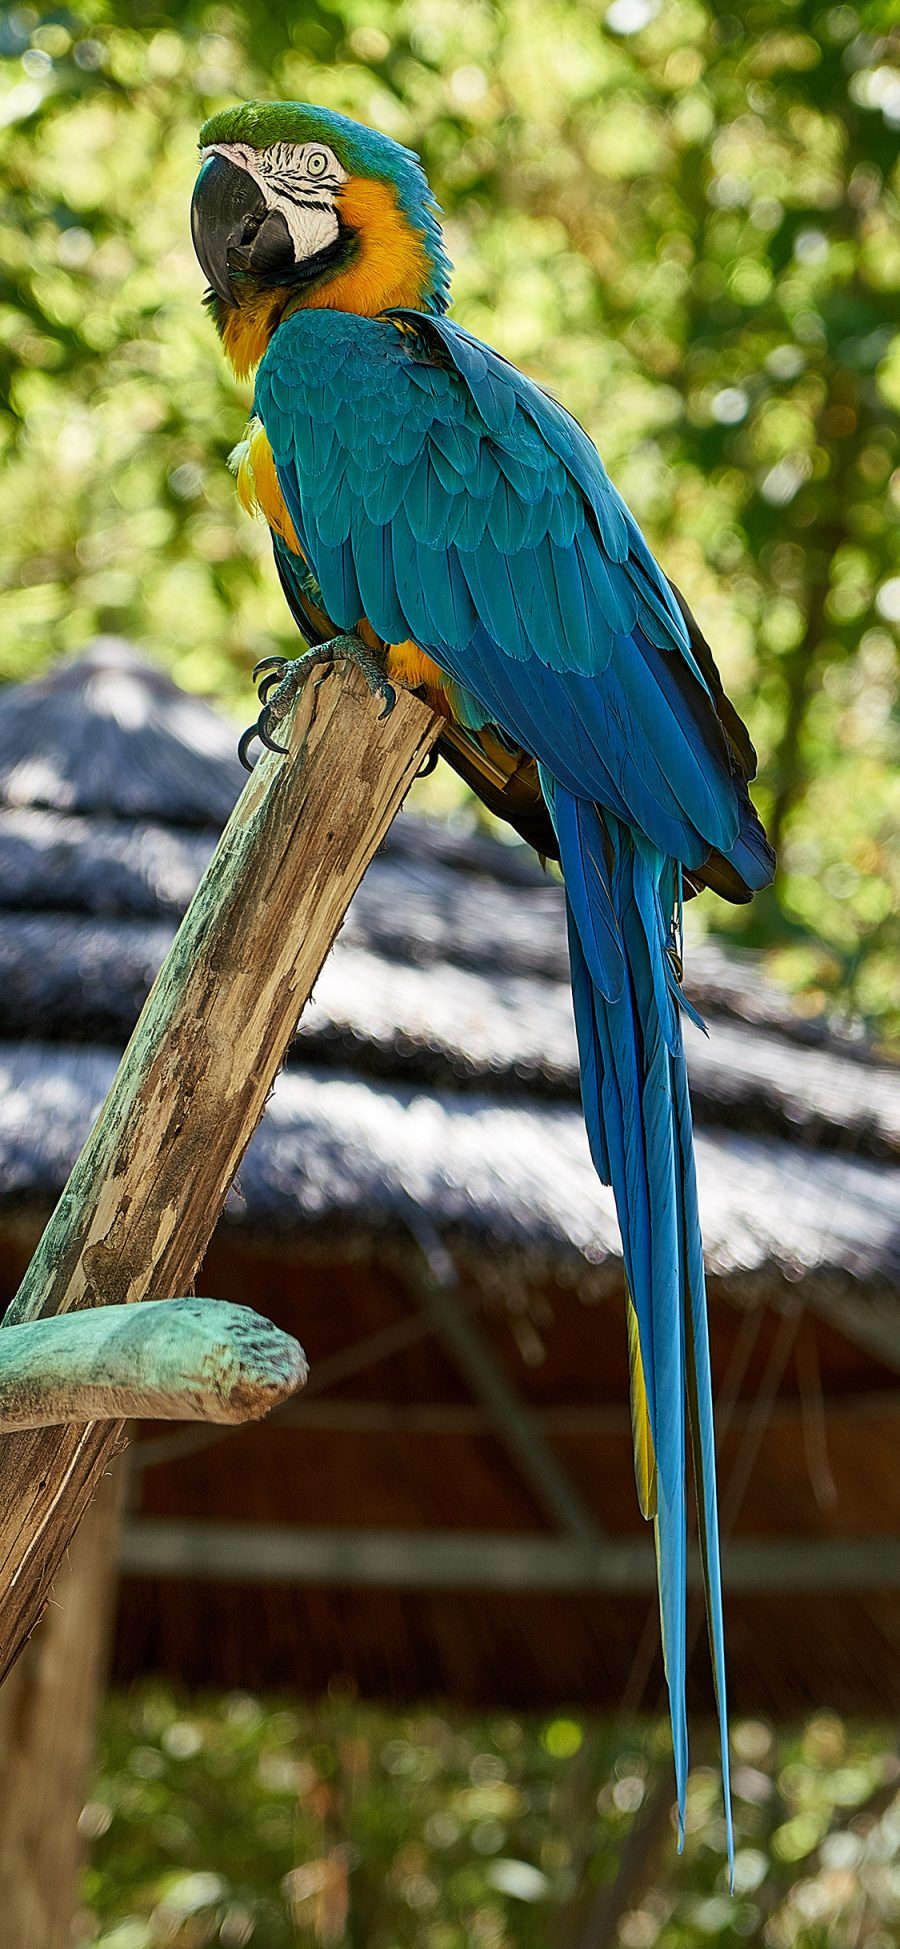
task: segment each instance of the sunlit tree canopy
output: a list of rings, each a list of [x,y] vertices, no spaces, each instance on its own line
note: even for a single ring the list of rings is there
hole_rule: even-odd
[[[339,1678],[329,1699],[313,1707],[237,1695],[180,1700],[167,1689],[147,1685],[109,1703],[102,1728],[100,1769],[82,1823],[93,1844],[80,1949],[197,1949],[221,1943],[234,1949],[318,1949],[603,1949],[696,1949],[703,1944],[792,1949],[890,1949],[900,1923],[900,1761],[887,1733],[851,1727],[824,1710],[788,1732],[754,1719],[739,1720],[733,1728],[736,1852],[734,1898],[727,1891],[718,1769],[712,1754],[692,1772],[684,1855],[675,1853],[667,1728],[598,1724],[572,1714],[467,1716],[433,1708],[395,1715],[356,1702]],[[626,1861],[630,1878],[614,1922],[606,1903]]]
[[[700,0],[614,0],[604,11],[577,0],[305,0],[305,5],[86,4],[80,8],[15,6],[3,18],[2,344],[4,481],[2,674],[18,679],[98,631],[125,632],[190,686],[248,712],[248,667],[260,653],[296,645],[261,532],[238,514],[226,465],[249,405],[227,374],[207,316],[187,230],[198,124],[213,108],[247,94],[311,98],[371,121],[421,151],[446,213],[458,316],[557,393],[590,430],[668,570],[698,611],[761,750],[760,804],[781,851],[779,884],[743,918],[709,903],[708,922],[768,948],[815,1009],[827,999],[887,1032],[897,1020],[894,916],[900,903],[896,745],[891,745],[900,598],[898,519],[900,26],[891,2],[858,6],[767,0],[735,12]]]

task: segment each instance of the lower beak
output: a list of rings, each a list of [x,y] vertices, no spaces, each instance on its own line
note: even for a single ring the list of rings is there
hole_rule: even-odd
[[[252,270],[252,245],[266,223],[268,212],[262,192],[249,173],[218,153],[204,161],[195,186],[191,208],[191,225],[194,248],[201,267],[213,290],[226,304],[234,305],[238,300],[231,280],[232,270]]]

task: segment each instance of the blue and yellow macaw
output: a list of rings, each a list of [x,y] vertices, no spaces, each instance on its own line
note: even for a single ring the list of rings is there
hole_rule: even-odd
[[[311,650],[293,663],[267,659],[258,732],[266,742],[312,664],[351,654],[390,708],[396,681],[421,688],[446,719],[440,749],[466,780],[564,873],[584,1116],[596,1170],[615,1193],[624,1249],[637,1478],[642,1510],[655,1522],[663,1644],[670,1699],[681,1833],[686,1785],[686,1429],[690,1427],[720,1731],[729,1848],[732,1852],[722,1609],[706,1301],[681,1019],[681,901],[705,885],[738,902],[769,882],[774,860],[747,792],[756,756],[692,614],[660,569],[585,432],[553,398],[446,316],[450,280],[436,206],[416,156],[383,135],[314,105],[251,102],[219,113],[204,126],[191,223],[215,323],[236,374],[257,369],[253,420],[237,456],[238,494],[268,520],[284,595]]]

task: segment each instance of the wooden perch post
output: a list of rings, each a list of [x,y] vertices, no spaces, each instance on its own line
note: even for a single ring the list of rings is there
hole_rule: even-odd
[[[62,1194],[2,1329],[71,1310],[155,1299],[188,1292],[292,1035],[347,905],[440,728],[440,719],[414,695],[400,691],[392,714],[382,721],[360,675],[354,671],[309,683],[283,732],[290,751],[285,758],[265,754],[241,796],[141,1014],[101,1114]],[[121,1422],[13,1433],[0,1441],[0,1679],[40,1616],[59,1562],[109,1458],[122,1440]]]

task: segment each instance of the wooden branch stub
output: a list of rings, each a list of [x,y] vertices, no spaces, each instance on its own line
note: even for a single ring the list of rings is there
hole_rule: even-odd
[[[303,1386],[308,1369],[299,1343],[250,1308],[210,1299],[180,1298],[137,1307],[116,1305],[41,1319],[0,1332],[0,1433],[101,1420],[140,1419],[185,1420],[235,1424],[260,1418]]]
[[[400,690],[392,714],[382,720],[359,672],[345,668],[307,687],[283,727],[288,756],[264,755],[244,789],[148,999],[98,1120],[78,1160],[5,1321],[8,1326],[76,1308],[125,1303],[189,1292],[228,1191],[311,989],[356,887],[440,729],[440,718],[413,694]],[[14,1434],[0,1442],[0,1680],[41,1613],[55,1570],[103,1467],[122,1435],[118,1422]]]

